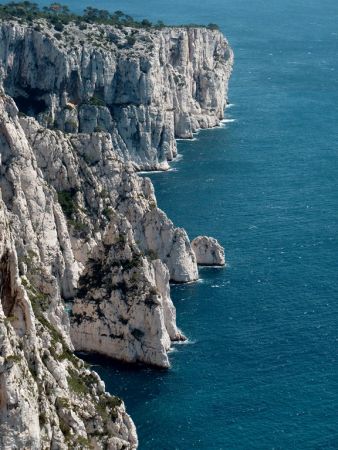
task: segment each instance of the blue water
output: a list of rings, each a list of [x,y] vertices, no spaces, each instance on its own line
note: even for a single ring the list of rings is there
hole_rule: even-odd
[[[227,110],[228,117],[237,120],[223,128],[201,132],[195,142],[179,142],[179,151],[183,156],[170,173],[152,175],[159,204],[177,224],[186,228],[190,236],[205,234],[217,237],[225,247],[229,267],[225,270],[201,269],[201,282],[192,285],[172,287],[172,295],[177,308],[179,325],[190,339],[190,344],[177,346],[171,356],[172,369],[167,372],[128,367],[97,358],[93,360],[111,392],[122,396],[138,428],[141,450],[240,449],[338,449],[338,294],[337,290],[338,246],[338,0],[152,0],[117,0],[113,2],[96,0],[94,6],[123,10],[139,18],[161,19],[168,23],[196,22],[201,23],[217,22],[230,40],[236,54],[236,64],[230,87],[230,100],[235,106]],[[75,10],[83,5],[82,1],[70,1]]]

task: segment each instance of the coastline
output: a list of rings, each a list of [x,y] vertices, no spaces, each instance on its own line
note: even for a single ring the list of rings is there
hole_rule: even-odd
[[[184,228],[176,228],[164,212],[158,209],[153,187],[149,179],[137,176],[135,165],[147,167],[166,167],[168,161],[178,158],[173,133],[188,137],[199,123],[203,129],[214,125],[224,114],[222,109],[232,64],[232,51],[220,32],[203,28],[175,28],[156,30],[137,30],[141,38],[130,49],[121,30],[106,26],[81,28],[72,22],[64,26],[63,33],[77,31],[74,39],[88,39],[87,48],[79,42],[71,46],[62,37],[61,31],[49,29],[45,21],[39,19],[35,25],[0,22],[0,31],[6,51],[0,62],[2,70],[0,104],[1,136],[1,220],[5,231],[0,246],[0,280],[6,279],[11,290],[0,303],[0,328],[8,343],[4,356],[5,375],[1,375],[1,393],[7,400],[0,412],[5,414],[15,392],[28,396],[33,407],[31,418],[27,415],[25,402],[19,402],[16,414],[10,413],[1,425],[1,446],[6,449],[12,446],[39,448],[45,442],[63,449],[70,445],[75,449],[90,446],[119,445],[134,450],[138,444],[135,427],[121,400],[105,392],[105,386],[96,373],[89,371],[72,351],[90,351],[131,363],[142,363],[167,369],[170,365],[168,355],[174,342],[186,340],[176,323],[176,311],[170,296],[169,282],[186,284],[198,280],[197,259]],[[158,52],[164,51],[169,60],[171,45],[185,64],[172,60],[173,70],[166,73],[165,88],[172,87],[180,103],[175,112],[169,107],[174,99],[166,99],[167,115],[161,115],[162,93],[124,88],[123,72],[130,69],[129,52],[134,56],[133,70],[135,86],[146,76],[150,84],[160,76],[158,64],[142,40],[143,36],[151,38]],[[181,78],[192,64],[185,46],[192,41],[204,45],[211,58],[205,70],[204,57],[197,49],[195,57],[202,62],[195,70],[199,77],[212,76],[210,86],[201,88],[208,100],[218,102],[218,112],[195,100],[188,110]],[[108,42],[111,53],[103,52],[99,45],[90,43],[88,28],[95,32],[113,33],[118,42]],[[109,73],[117,51],[119,55],[116,78],[123,84],[114,92],[104,89],[110,83],[101,75]],[[56,67],[55,77],[64,80],[57,92],[53,92],[48,75],[51,60]],[[88,70],[97,70],[97,85],[84,82]],[[149,130],[139,118],[140,114],[146,115],[152,124]],[[133,129],[136,120],[138,127],[135,154]],[[145,97],[144,104],[135,106],[135,96]],[[86,60],[87,67],[76,68],[79,59]],[[73,303],[70,318],[63,305]],[[142,67],[145,56],[153,70]],[[21,387],[16,381],[17,373],[25,381]],[[24,424],[25,433],[20,432],[19,422]],[[101,67],[93,63],[94,59],[101,60]],[[43,421],[38,413],[42,408],[44,412]],[[10,63],[20,59],[22,66]],[[177,46],[177,35],[184,44]],[[112,121],[112,112],[116,119],[116,127]],[[153,102],[153,110],[146,102]],[[154,107],[157,119],[153,121]]]

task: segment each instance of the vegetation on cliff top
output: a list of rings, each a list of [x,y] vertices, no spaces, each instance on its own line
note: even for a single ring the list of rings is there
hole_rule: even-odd
[[[63,5],[59,3],[53,3],[49,6],[46,6],[41,9],[37,4],[27,1],[20,2],[11,2],[0,5],[0,20],[8,20],[15,19],[32,25],[34,20],[42,18],[52,24],[57,31],[62,31],[63,27],[71,22],[77,23],[80,26],[86,26],[86,24],[98,24],[113,25],[119,27],[150,28],[162,28],[166,25],[160,20],[154,24],[146,19],[139,21],[135,20],[132,16],[126,14],[121,11],[115,11],[113,14],[108,11],[90,7],[85,8],[82,15],[73,13],[69,10],[68,6]],[[206,28],[213,29],[218,29],[217,24],[209,24]],[[184,27],[199,27],[202,25],[189,24]]]

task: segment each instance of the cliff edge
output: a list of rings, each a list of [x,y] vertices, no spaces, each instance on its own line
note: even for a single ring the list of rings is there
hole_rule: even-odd
[[[189,138],[199,128],[216,126],[222,118],[232,61],[232,52],[220,32],[201,28],[166,28],[145,30],[104,25],[68,23],[61,33],[50,27],[43,18],[30,25],[11,20],[0,22],[0,363],[0,447],[4,449],[20,448],[41,449],[136,449],[138,444],[135,427],[121,400],[106,393],[104,383],[73,354],[74,350],[96,352],[131,363],[140,362],[164,368],[169,367],[168,353],[172,341],[186,339],[176,324],[176,311],[170,297],[170,281],[185,283],[198,279],[197,260],[185,230],[176,227],[158,207],[151,180],[137,176],[138,169],[166,169],[170,160],[176,155],[175,137]]]
[[[68,133],[106,131],[111,134],[115,149],[124,159],[133,161],[138,169],[168,169],[168,163],[177,155],[176,138],[191,138],[198,129],[217,126],[223,118],[227,95],[228,82],[232,67],[233,53],[220,31],[203,28],[189,28],[135,29],[128,27],[119,28],[106,25],[88,24],[84,27],[71,23],[65,26],[61,34],[41,18],[32,26],[20,25],[16,22],[0,23],[0,83],[4,86],[5,92],[15,100],[21,112],[34,117],[45,127],[59,129]]]

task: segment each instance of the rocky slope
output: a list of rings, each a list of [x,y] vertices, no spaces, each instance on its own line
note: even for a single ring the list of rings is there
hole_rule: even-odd
[[[196,257],[185,231],[176,227],[158,207],[150,179],[137,177],[137,168],[165,168],[176,151],[174,135],[188,137],[199,127],[214,126],[222,116],[232,55],[220,32],[201,29],[137,30],[136,43],[130,44],[131,29],[120,30],[105,26],[89,26],[84,31],[69,24],[64,34],[72,32],[66,40],[47,29],[42,20],[39,26],[29,27],[11,23],[0,23],[0,126],[0,447],[5,449],[20,448],[78,449],[82,448],[133,449],[137,447],[136,431],[120,400],[105,393],[102,381],[73,355],[73,350],[95,351],[128,362],[141,362],[165,368],[169,367],[168,352],[172,341],[185,339],[176,322],[176,313],[170,297],[169,280],[184,283],[198,279]],[[66,311],[66,302],[72,304],[70,318]]]
[[[0,23],[0,81],[6,92],[15,99],[20,110],[28,115],[35,116],[42,125],[51,128],[57,128],[66,132],[89,132],[101,130],[110,132],[114,146],[121,156],[134,162],[139,169],[166,169],[177,152],[175,138],[191,138],[193,133],[200,128],[217,126],[223,117],[233,57],[232,52],[227,42],[219,31],[202,28],[164,28],[160,30],[147,30],[127,28],[120,29],[109,26],[88,24],[85,29],[72,24],[67,25],[61,34],[41,19],[30,27],[16,23]]]

